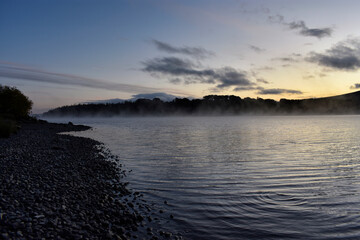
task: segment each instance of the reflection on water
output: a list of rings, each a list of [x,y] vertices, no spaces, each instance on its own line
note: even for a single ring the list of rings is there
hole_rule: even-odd
[[[127,118],[71,120],[75,122],[96,126],[94,130],[76,134],[93,138],[103,142],[122,160],[126,168],[134,170],[127,176],[132,188],[145,193],[145,198],[161,204],[165,199],[169,204],[163,207],[175,216],[169,227],[179,230],[186,238],[193,239],[337,239],[360,239],[360,164],[360,116],[294,116],[292,117],[211,117]]]

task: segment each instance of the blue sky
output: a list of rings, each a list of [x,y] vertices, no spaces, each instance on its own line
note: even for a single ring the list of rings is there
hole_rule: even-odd
[[[359,82],[360,54],[360,44],[358,28],[360,1],[295,1],[281,0],[215,1],[153,1],[31,0],[2,0],[0,6],[0,84],[16,86],[34,101],[34,112],[38,113],[54,107],[93,100],[117,98],[126,99],[138,94],[166,93],[182,97],[200,97],[210,94],[233,94],[241,97],[292,98],[321,97],[355,91]]]

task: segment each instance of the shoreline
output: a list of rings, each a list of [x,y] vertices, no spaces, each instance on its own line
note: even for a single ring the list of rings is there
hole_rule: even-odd
[[[92,139],[67,135],[58,133],[74,131],[82,131],[90,129],[91,127],[80,125],[48,123],[41,121],[37,123],[24,123],[18,132],[7,139],[0,139],[0,238],[7,239],[135,239],[181,239],[181,236],[176,236],[171,233],[152,228],[151,210],[139,192],[134,192],[127,189],[123,171],[119,169],[120,165],[107,159],[118,161],[117,157],[104,150],[103,144]]]

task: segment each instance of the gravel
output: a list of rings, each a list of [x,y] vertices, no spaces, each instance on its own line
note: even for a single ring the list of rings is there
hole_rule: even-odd
[[[124,171],[120,169],[119,159],[104,149],[99,142],[86,138],[77,137],[56,133],[74,131],[82,131],[90,128],[86,126],[67,124],[56,124],[42,122],[38,123],[24,123],[18,133],[7,139],[0,139],[0,239],[144,239],[180,239],[181,236],[150,227],[151,213],[145,213],[140,209],[149,209],[145,201],[141,199],[141,194],[127,189],[127,183],[124,178]]]

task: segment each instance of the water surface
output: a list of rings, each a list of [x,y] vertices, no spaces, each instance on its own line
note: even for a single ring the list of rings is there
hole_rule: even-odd
[[[174,219],[167,222],[168,227],[180,232],[188,239],[360,239],[360,116],[280,116],[278,117],[191,117],[71,119],[74,123],[87,124],[96,127],[92,130],[75,134],[93,138],[105,143],[112,152],[119,156],[126,169],[132,169],[127,178],[131,188],[144,193],[146,199],[164,210],[163,221],[168,218],[167,213],[173,213]]]

